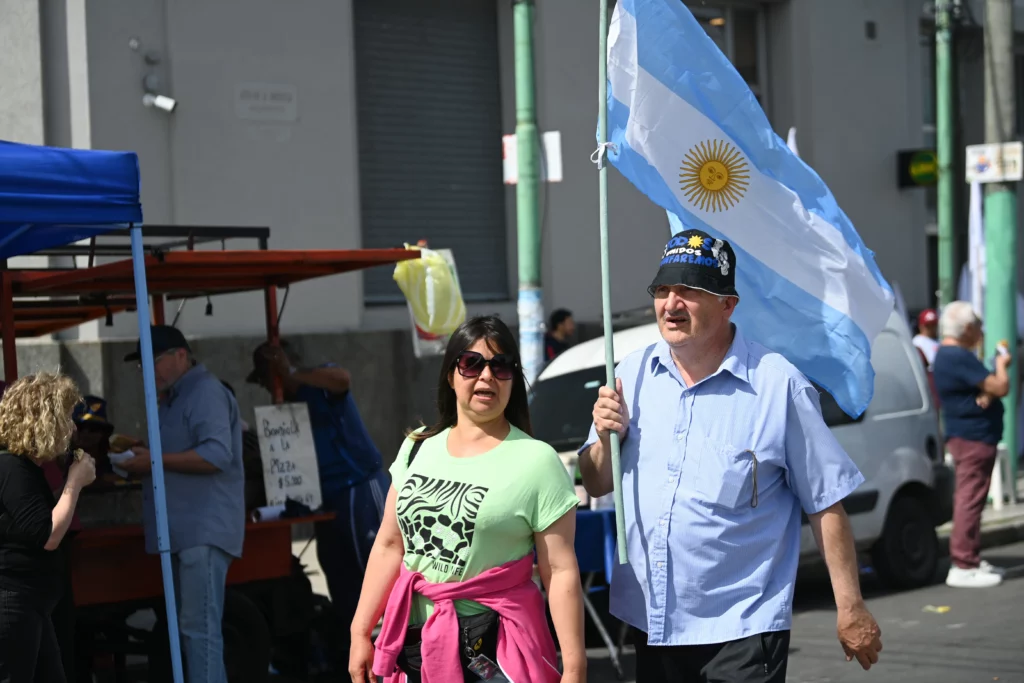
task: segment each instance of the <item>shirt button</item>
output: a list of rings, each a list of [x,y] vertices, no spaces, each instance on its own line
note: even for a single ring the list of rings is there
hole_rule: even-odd
[[[658,561],[657,566],[658,568],[662,568],[663,566],[663,562]]]
[[[684,439],[684,434],[678,434],[677,437],[676,437],[678,441],[683,441]]]
[[[663,519],[659,521],[659,524],[662,526],[664,526],[666,523],[667,522]]]

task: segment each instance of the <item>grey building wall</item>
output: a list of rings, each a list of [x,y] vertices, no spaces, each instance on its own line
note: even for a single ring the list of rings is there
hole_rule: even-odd
[[[17,98],[0,97],[0,137],[73,146],[136,150],[141,160],[145,215],[148,223],[269,225],[276,248],[358,248],[361,241],[352,0],[307,0],[301,4],[259,0],[73,0],[46,2],[40,15],[38,0],[0,0],[0,92],[17,91]],[[898,191],[895,176],[897,150],[922,145],[920,0],[785,0],[766,3],[769,118],[779,134],[796,125],[801,154],[829,185],[889,278],[898,282],[911,309],[928,303],[924,197],[920,191]],[[538,2],[535,29],[538,117],[541,130],[562,132],[564,181],[543,187],[543,281],[546,307],[567,306],[584,322],[600,319],[597,174],[589,159],[595,147],[598,58],[595,5],[588,0]],[[353,369],[359,405],[384,454],[395,451],[403,429],[431,417],[436,360],[416,361],[412,355],[405,307],[363,307],[361,275],[348,274],[294,286],[282,320],[283,330],[307,350],[308,361],[335,360]],[[98,345],[87,339],[133,339],[135,317],[117,315],[112,329],[96,323],[82,330],[81,341],[19,348],[25,370],[59,363],[82,380],[85,389],[111,397],[115,418],[122,427],[142,430],[141,392],[136,371],[119,363],[125,344]],[[614,310],[649,305],[645,289],[668,232],[664,213],[612,169],[609,179]],[[250,352],[264,328],[262,297],[251,294],[215,298],[213,316],[205,317],[203,301],[185,307],[179,324],[214,371],[235,386],[246,416],[266,398],[243,383]],[[298,99],[294,117],[257,121],[239,114],[238,88],[253,83],[293,87]],[[505,134],[515,130],[514,54],[511,3],[496,0],[499,14],[497,48]],[[469,312],[498,312],[514,323],[517,266],[515,188],[507,192],[509,302],[473,305]],[[159,77],[161,90],[179,102],[173,115],[141,106],[145,76]],[[872,40],[864,32],[869,20],[878,31]]]
[[[358,248],[361,242],[351,3],[326,0],[294,6],[266,1],[227,0],[218,3],[110,0],[87,5],[89,108],[92,147],[136,150],[142,167],[144,208],[147,223],[270,225],[273,248]],[[594,9],[580,0],[539,5],[537,25],[538,103],[541,129],[562,131],[565,181],[544,187],[543,276],[547,307],[568,306],[583,320],[600,317],[600,286],[597,223],[597,174],[589,158],[595,146],[597,31],[580,31],[581,18]],[[645,282],[668,234],[664,214],[613,171],[610,185],[615,309],[646,305]],[[363,308],[360,275],[352,274],[294,286],[283,323],[293,333],[335,332],[355,328],[403,328],[408,324],[404,307]],[[203,315],[203,305],[185,307],[179,325],[197,335],[257,334],[263,326],[259,294],[218,298],[212,319]],[[253,82],[295,86],[298,93],[298,118],[293,121],[252,122],[238,118],[235,109],[235,87]],[[500,29],[498,37],[504,130],[511,134],[515,129],[514,57],[510,5],[499,1]],[[508,187],[507,241],[510,303],[473,305],[471,312],[497,311],[513,316],[517,283],[515,188]],[[142,80],[148,73],[159,77],[166,92],[180,102],[173,115],[141,107]],[[98,338],[125,338],[134,334],[131,316],[120,315],[112,328],[92,326]],[[138,51],[128,48],[131,38],[138,39]],[[147,66],[146,56],[160,60]]]
[[[541,131],[561,131],[564,181],[543,187],[542,232],[543,254],[542,273],[546,311],[565,306],[583,320],[600,320],[601,306],[600,254],[598,224],[598,173],[590,158],[596,147],[598,64],[598,44],[596,4],[585,0],[563,0],[537,4],[534,39],[535,45],[538,122]],[[609,170],[609,216],[613,310],[622,310],[650,304],[646,290],[669,234],[666,214],[613,169]],[[515,132],[514,62],[512,12],[510,3],[499,1],[500,37],[505,133]],[[507,202],[509,233],[514,241],[516,220],[515,190],[510,186]],[[510,248],[510,271],[515,275],[517,266],[514,248]]]
[[[896,182],[897,150],[920,147],[923,142],[920,31],[921,3],[914,0],[861,0],[849,2],[819,2],[815,0],[791,0],[769,7],[772,104],[771,119],[778,133],[784,135],[789,126],[797,126],[800,155],[826,182],[890,281],[897,280],[910,309],[928,304],[924,193],[919,190],[899,190]],[[867,38],[866,22],[875,24],[876,38]]]
[[[38,4],[40,17],[41,51],[41,59],[43,90],[43,101],[46,105],[42,108],[44,131],[44,143],[51,146],[74,147],[71,131],[71,119],[70,84],[71,74],[69,57],[67,7],[65,2],[43,2]]]
[[[63,20],[71,49],[76,35],[85,35],[87,64],[89,136],[92,147],[137,150],[141,160],[145,214],[148,223],[271,225],[273,248],[357,248],[361,242],[351,1],[316,0],[296,5],[261,0],[206,3],[195,0],[110,0],[100,3],[69,0],[67,19],[56,11],[44,12],[44,35],[59,34]],[[896,150],[921,144],[919,24],[922,9],[916,0],[852,0],[848,2],[791,1],[766,3],[770,117],[778,132],[797,125],[802,155],[826,180],[890,278],[898,280],[910,306],[926,303],[922,193],[897,191],[894,182]],[[597,53],[594,7],[585,0],[538,3],[535,28],[538,116],[541,129],[562,132],[565,181],[543,187],[543,279],[546,307],[567,306],[585,321],[600,318],[597,174],[589,158],[595,146]],[[644,288],[668,231],[663,213],[613,170],[610,177],[614,309],[647,305]],[[403,307],[364,308],[358,273],[296,285],[283,322],[292,333],[323,333],[362,328],[400,329],[408,323]],[[215,316],[205,317],[202,305],[185,307],[179,325],[197,336],[258,334],[263,327],[259,294],[229,296],[215,302]],[[298,99],[294,119],[256,122],[239,116],[236,89],[248,82],[294,87]],[[515,130],[514,56],[511,6],[498,1],[500,78],[505,133]],[[515,187],[507,187],[509,300],[514,303],[517,280]],[[141,106],[143,77],[157,76],[163,91],[179,100],[173,115]],[[127,338],[134,332],[131,316],[116,316],[114,328],[92,327],[98,338]],[[60,83],[65,73],[50,62],[74,61],[73,55],[47,51],[46,66]],[[76,34],[73,6],[85,6],[84,30]],[[873,21],[879,31],[874,41],[865,37],[865,21]],[[514,312],[513,305],[489,304],[474,309]],[[55,94],[52,109],[67,107]]]
[[[144,211],[147,223],[210,225],[271,225],[271,248],[355,248],[359,246],[359,213],[350,2],[322,0],[293,4],[266,0],[217,2],[145,0],[112,0],[88,3],[88,61],[93,147],[137,150],[141,163]],[[290,297],[284,323],[292,333],[337,331],[359,327],[361,311],[361,283],[357,274],[297,285]],[[179,325],[196,335],[258,334],[263,328],[262,297],[258,293],[219,298],[214,317],[203,316],[203,306],[185,307]],[[297,91],[297,116],[288,120],[256,121],[239,116],[237,92],[247,82],[292,87]],[[180,103],[173,114],[142,107],[143,79],[148,75],[159,78],[161,91]],[[118,316],[112,329],[98,329],[100,337],[129,337],[133,331],[132,316]],[[133,37],[140,44],[137,52],[128,45]]]
[[[40,24],[38,0],[0,0],[0,139],[31,144],[43,144],[43,95]]]

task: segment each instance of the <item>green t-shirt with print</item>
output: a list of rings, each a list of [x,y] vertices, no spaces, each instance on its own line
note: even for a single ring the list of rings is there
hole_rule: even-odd
[[[404,565],[434,583],[468,580],[488,570],[532,553],[535,533],[543,531],[578,504],[574,486],[562,462],[553,448],[513,427],[505,440],[494,449],[473,457],[458,458],[449,454],[447,447],[449,429],[423,442],[410,468],[407,463],[414,442],[407,438],[389,472],[398,495],[396,511],[405,546]],[[432,610],[431,601],[415,595],[410,618],[411,623],[424,623]],[[486,612],[486,607],[470,601],[455,601],[460,616]]]

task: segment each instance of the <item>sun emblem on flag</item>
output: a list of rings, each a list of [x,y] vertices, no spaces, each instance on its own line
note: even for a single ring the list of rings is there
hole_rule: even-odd
[[[688,201],[694,204],[703,211],[719,212],[729,210],[741,200],[749,185],[748,166],[742,154],[730,143],[721,140],[701,141],[687,153],[680,168],[680,185]]]

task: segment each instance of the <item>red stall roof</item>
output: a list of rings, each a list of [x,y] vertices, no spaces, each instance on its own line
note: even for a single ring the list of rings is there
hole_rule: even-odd
[[[309,279],[391,264],[419,257],[419,251],[403,249],[358,249],[354,250],[243,250],[162,252],[146,256],[148,290],[151,295],[174,299],[261,290],[271,287],[283,287]],[[82,268],[7,271],[15,301],[14,311],[17,336],[37,336],[53,332],[134,308],[134,274],[131,259]]]

